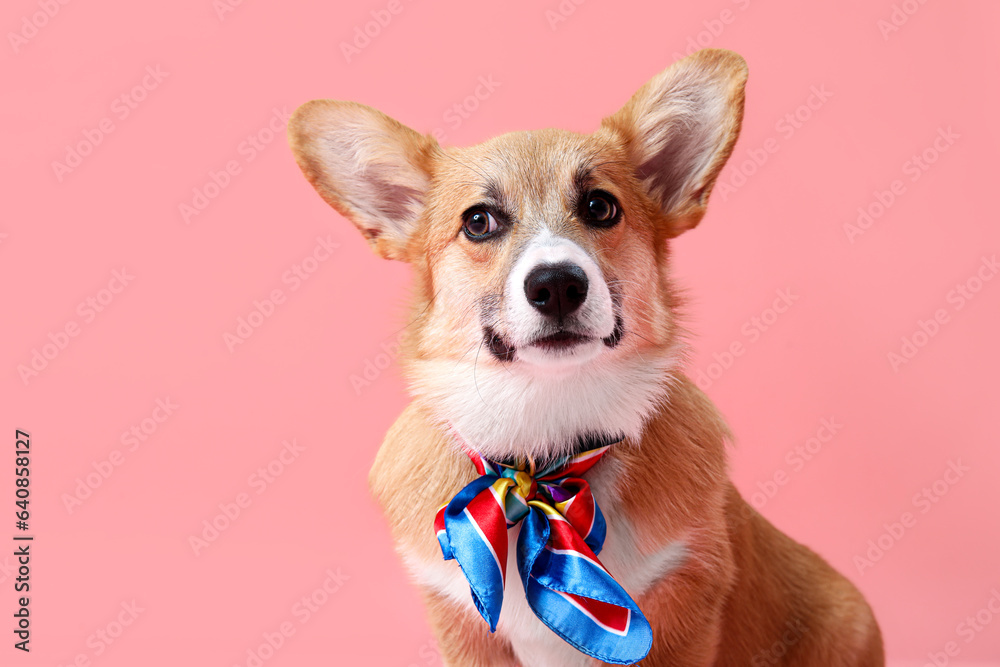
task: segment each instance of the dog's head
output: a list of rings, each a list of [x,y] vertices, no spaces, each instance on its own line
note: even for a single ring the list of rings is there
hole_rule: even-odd
[[[411,262],[416,278],[415,300],[402,358],[417,399],[481,453],[498,459],[530,455],[538,460],[573,448],[582,436],[639,434],[647,415],[666,394],[679,346],[667,260],[668,240],[699,223],[714,183],[737,138],[742,117],[746,68],[743,58],[724,50],[705,50],[679,61],[644,85],[626,104],[589,136],[553,129],[509,133],[469,148],[447,148],[371,108],[355,103],[316,99],[300,107],[290,121],[289,132],[294,154],[305,175],[327,202],[356,225],[379,256]]]

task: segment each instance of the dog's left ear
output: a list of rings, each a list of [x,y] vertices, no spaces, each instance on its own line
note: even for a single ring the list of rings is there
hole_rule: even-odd
[[[623,140],[637,175],[669,221],[668,237],[673,237],[697,225],[704,214],[710,192],[737,139],[742,121],[747,67],[743,57],[730,51],[719,49],[705,49],[679,61],[640,88],[623,108],[602,122],[603,126],[617,133]]]

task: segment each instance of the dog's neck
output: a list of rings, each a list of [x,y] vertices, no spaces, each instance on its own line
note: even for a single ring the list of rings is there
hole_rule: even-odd
[[[544,459],[535,459],[531,461],[536,468],[542,468],[552,463],[557,459],[575,456],[598,448],[611,446],[621,442],[625,437],[621,434],[597,433],[581,434],[564,447],[559,448],[560,456]],[[526,462],[524,458],[512,455],[501,459],[486,457],[491,461],[506,467],[517,468]],[[460,447],[469,449],[479,453],[475,448],[464,442],[453,429],[449,429],[452,433]]]
[[[421,360],[410,362],[408,370],[415,399],[457,434],[459,438],[481,455],[499,461],[524,459],[549,460],[574,453],[592,437],[640,440],[645,423],[660,403],[667,399],[679,356],[673,348],[660,353],[592,363],[567,375],[538,374],[518,369],[447,360]]]

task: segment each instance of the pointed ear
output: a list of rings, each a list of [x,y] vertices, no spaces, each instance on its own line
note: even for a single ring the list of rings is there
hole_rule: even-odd
[[[378,111],[362,104],[329,100],[314,100],[299,107],[291,117],[288,128],[289,141],[296,160],[307,178],[325,201],[355,224],[375,251],[384,258],[405,260],[407,243],[422,212],[430,181],[430,158],[438,143],[431,137],[420,134]]]
[[[603,121],[602,125],[616,132],[622,137],[638,178],[644,183],[649,194],[670,220],[669,236],[673,237],[695,226],[704,214],[709,194],[736,141],[742,120],[747,67],[743,58],[732,52],[719,49],[705,49],[680,60],[645,84],[622,109]]]

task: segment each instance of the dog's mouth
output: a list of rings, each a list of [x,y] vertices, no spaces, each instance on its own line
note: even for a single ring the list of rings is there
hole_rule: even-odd
[[[598,339],[594,336],[560,328],[558,331],[534,338],[528,343],[521,346],[534,348],[546,353],[558,355],[571,353],[575,348]],[[494,327],[486,325],[484,329],[484,341],[491,354],[500,361],[507,362],[513,361],[516,356],[517,348],[514,343],[501,334]],[[616,315],[614,328],[611,334],[599,339],[607,348],[614,348],[619,344],[624,334],[624,323],[621,317]]]
[[[535,339],[530,344],[541,349],[549,351],[560,351],[567,350],[592,339],[588,336],[583,335],[570,331],[560,330],[558,332]]]

